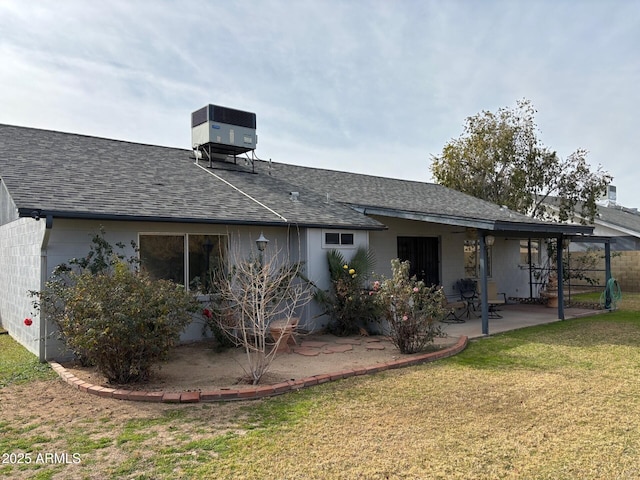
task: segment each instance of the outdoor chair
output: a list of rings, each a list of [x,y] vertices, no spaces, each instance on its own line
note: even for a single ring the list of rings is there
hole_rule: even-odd
[[[468,319],[472,314],[477,317],[476,311],[479,306],[479,299],[477,289],[477,284],[475,280],[468,278],[464,278],[455,282],[454,287],[459,293],[460,297],[460,301],[464,302],[465,306],[465,311],[464,313]]]
[[[443,301],[443,306],[447,311],[447,315],[440,321],[443,323],[464,323],[465,319],[463,318],[463,314],[466,313],[467,304],[463,301],[456,298],[452,298],[446,297]]]
[[[504,318],[498,312],[498,307],[507,304],[506,293],[501,292],[497,292],[497,287],[494,281],[487,281],[487,302],[488,308],[489,318]],[[480,289],[479,292],[480,295]]]

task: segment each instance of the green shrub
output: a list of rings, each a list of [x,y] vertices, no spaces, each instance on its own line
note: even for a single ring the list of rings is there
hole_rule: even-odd
[[[170,350],[179,339],[180,334],[192,319],[191,312],[197,311],[199,305],[193,296],[185,291],[184,287],[169,281],[154,280],[144,273],[133,270],[118,256],[105,247],[104,237],[100,235],[98,240],[94,239],[92,252],[82,261],[74,260],[69,263],[78,266],[75,270],[65,265],[59,266],[47,283],[44,291],[35,293],[39,300],[37,304],[43,313],[56,324],[65,343],[80,359],[97,367],[111,383],[120,384],[147,380],[154,363],[167,357]]]
[[[329,332],[339,336],[357,333],[361,328],[365,328],[368,323],[377,319],[378,313],[375,302],[366,288],[367,277],[372,271],[374,263],[371,253],[367,250],[361,247],[355,253],[351,260],[347,262],[338,250],[330,250],[327,255],[331,282],[331,287],[329,291],[317,290],[315,297],[319,304],[325,308],[325,314],[329,315],[331,320],[327,327]]]
[[[393,275],[391,279],[385,279],[374,284],[375,299],[389,325],[391,340],[401,353],[414,353],[422,350],[440,334],[441,330],[437,323],[446,316],[447,311],[444,306],[446,302],[442,287],[436,286],[426,286],[424,282],[409,276],[410,262],[393,259],[391,263]]]

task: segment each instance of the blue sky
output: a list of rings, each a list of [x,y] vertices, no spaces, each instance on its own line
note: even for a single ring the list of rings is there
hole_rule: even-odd
[[[640,208],[639,136],[636,125],[640,104],[640,1],[571,0],[403,1],[301,1],[179,1],[141,0],[97,2],[82,0],[1,0],[0,11],[0,122],[146,143],[190,148],[190,112],[211,103],[257,113],[258,157],[276,161],[431,182],[430,156],[439,154],[446,142],[461,135],[465,119],[481,111],[515,106],[517,99],[528,98],[538,110],[536,118],[542,142],[564,158],[579,148],[587,148],[593,168],[600,164],[613,175],[620,205]]]

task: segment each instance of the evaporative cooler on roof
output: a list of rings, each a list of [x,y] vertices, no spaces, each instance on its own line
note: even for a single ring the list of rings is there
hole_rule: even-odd
[[[194,149],[205,151],[209,154],[228,155],[236,155],[254,150],[257,144],[256,125],[256,114],[215,105],[208,105],[192,113],[192,145]]]

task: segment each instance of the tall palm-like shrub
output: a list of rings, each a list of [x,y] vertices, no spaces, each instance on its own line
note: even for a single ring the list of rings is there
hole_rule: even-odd
[[[327,328],[331,333],[342,336],[359,332],[360,328],[365,328],[368,322],[376,320],[377,316],[377,307],[366,287],[369,278],[375,265],[375,260],[372,253],[367,249],[359,247],[350,261],[346,260],[341,252],[337,250],[330,250],[327,255],[331,286],[328,291],[320,290],[316,292],[315,298],[325,309],[325,314],[329,315],[330,321]]]

